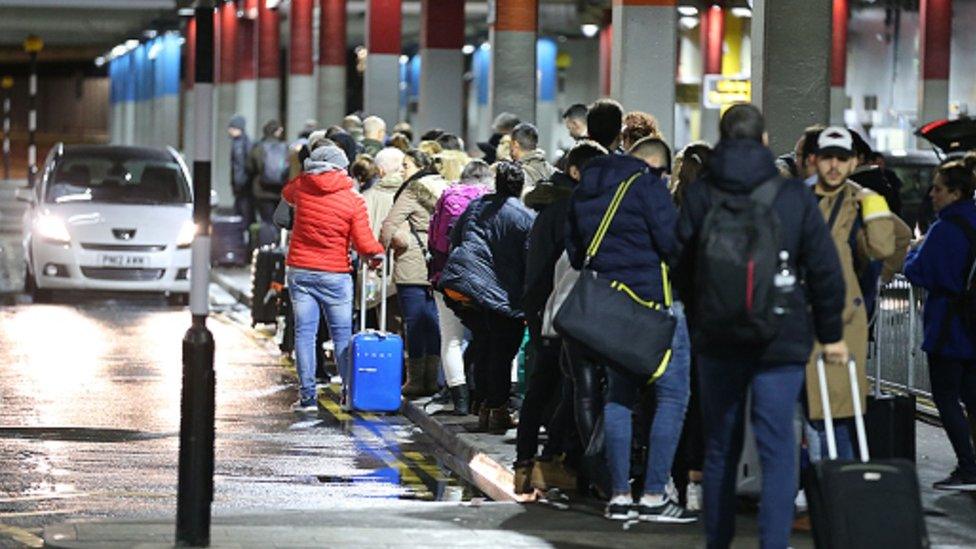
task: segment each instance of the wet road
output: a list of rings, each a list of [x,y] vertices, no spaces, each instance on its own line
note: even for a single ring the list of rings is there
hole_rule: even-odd
[[[36,305],[8,293],[8,305],[0,305],[0,546],[31,545],[41,526],[74,518],[137,518],[173,515],[175,511],[181,379],[181,338],[189,324],[188,311],[167,306],[162,298],[93,297],[51,305]],[[345,414],[328,398],[318,413],[296,414],[288,409],[296,394],[291,369],[265,348],[268,343],[220,314],[208,323],[216,341],[217,377],[215,515],[265,510],[326,510],[389,504],[422,505],[421,500],[458,500],[469,494],[437,463],[437,449],[415,427],[399,417]]]

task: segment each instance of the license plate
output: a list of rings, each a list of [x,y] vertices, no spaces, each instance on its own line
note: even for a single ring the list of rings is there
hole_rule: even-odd
[[[119,255],[114,254],[110,255],[101,255],[101,263],[103,267],[117,267],[122,268],[143,267],[148,265],[148,261],[145,256],[133,255]]]

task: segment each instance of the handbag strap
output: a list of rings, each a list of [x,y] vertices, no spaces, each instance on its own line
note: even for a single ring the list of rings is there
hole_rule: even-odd
[[[630,187],[640,176],[644,174],[646,170],[640,170],[621,183],[618,187],[588,247],[584,261],[584,268],[588,266],[596,254],[623,199]],[[664,297],[664,306],[668,308],[672,307],[672,293],[667,264],[663,260],[661,264],[662,282]],[[617,283],[620,290],[625,292],[636,301],[652,308],[657,308],[654,303],[643,301],[631,290],[622,283]]]

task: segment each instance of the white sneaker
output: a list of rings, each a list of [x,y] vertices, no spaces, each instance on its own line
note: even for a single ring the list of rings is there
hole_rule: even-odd
[[[807,499],[805,495],[805,491],[802,489],[800,489],[795,498],[795,505],[796,511],[801,513],[808,511],[808,504]]]
[[[300,398],[294,402],[291,406],[291,411],[302,412],[310,412],[318,410],[318,405],[316,399],[309,399],[308,401],[304,401]]]
[[[605,514],[605,518],[612,520],[617,520],[622,521],[636,518],[637,514],[633,501],[629,496],[623,495],[618,495],[611,498],[606,507]]]
[[[703,496],[701,483],[697,482],[689,482],[686,489],[686,510],[693,512],[700,512],[702,508],[702,498]]]

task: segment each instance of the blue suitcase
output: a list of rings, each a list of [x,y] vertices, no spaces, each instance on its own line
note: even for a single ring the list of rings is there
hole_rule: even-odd
[[[400,410],[403,361],[403,340],[399,335],[386,332],[386,302],[388,273],[392,271],[391,260],[388,256],[383,266],[380,324],[385,330],[365,330],[366,311],[364,305],[360,312],[360,332],[353,336],[350,347],[351,371],[347,383],[348,407],[353,410],[369,412],[396,412]],[[363,296],[360,303],[367,304],[365,285],[360,290]]]

